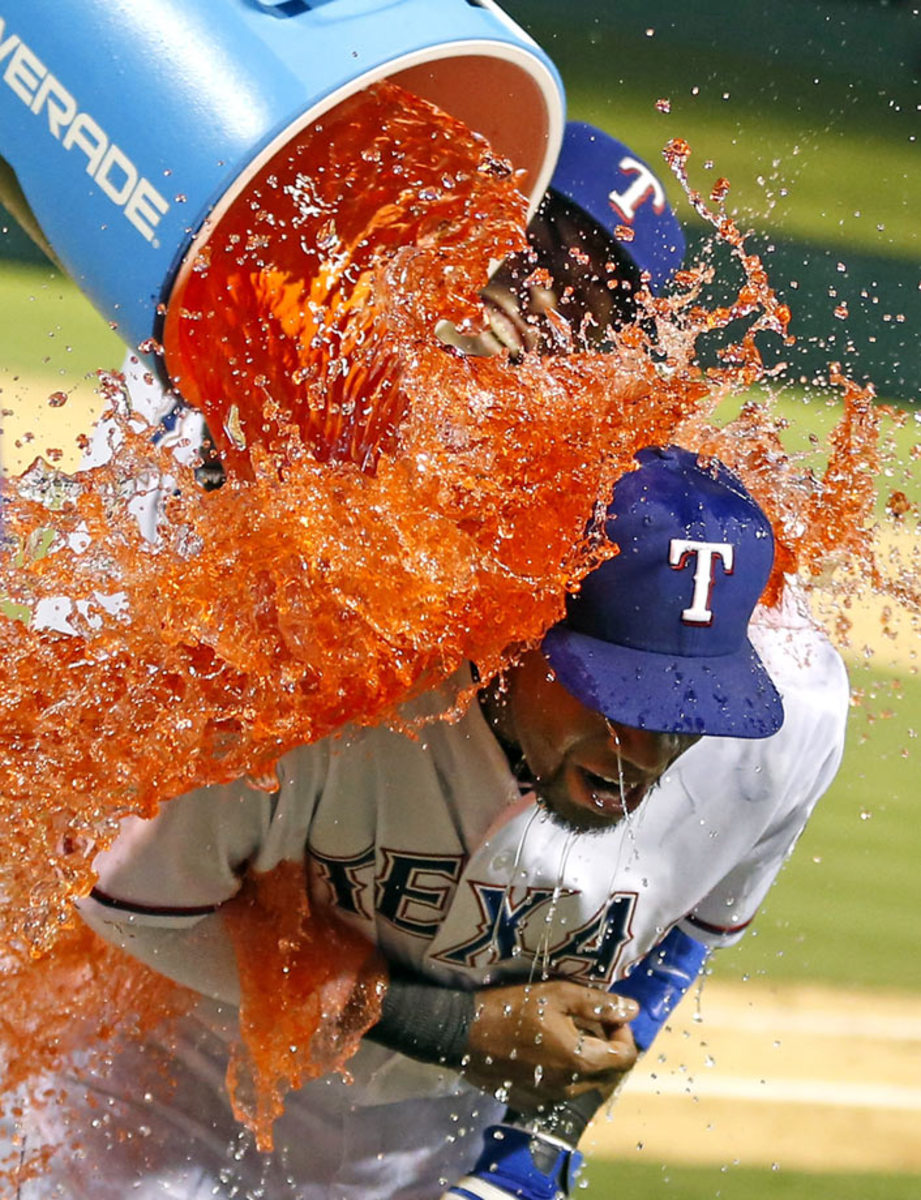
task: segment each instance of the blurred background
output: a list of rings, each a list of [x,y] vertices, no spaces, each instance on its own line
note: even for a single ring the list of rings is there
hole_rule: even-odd
[[[917,1200],[921,1195],[921,960],[916,930],[921,852],[917,739],[921,724],[917,629],[911,616],[886,601],[856,606],[845,650],[855,696],[845,765],[742,947],[718,957],[699,995],[689,997],[615,1108],[589,1134],[588,1194],[682,1199],[835,1196],[837,1200]],[[675,136],[690,143],[690,184],[706,196],[719,178],[730,180],[728,207],[764,258],[773,285],[793,310],[794,348],[764,347],[786,366],[775,391],[794,446],[828,431],[839,407],[826,379],[833,360],[906,415],[880,495],[897,486],[918,504],[918,353],[921,346],[921,17],[918,4],[873,0],[749,0],[745,2],[658,0],[504,0],[503,7],[545,47],[563,74],[571,116],[600,124],[660,170],[697,255],[703,253],[707,231],[664,166],[661,149]],[[116,335],[0,211],[0,401],[4,468],[20,472],[39,452],[74,466],[79,437],[101,406],[88,373],[120,365],[125,350]],[[718,262],[714,296],[732,279],[728,263]],[[902,548],[918,539],[910,529],[886,534]]]

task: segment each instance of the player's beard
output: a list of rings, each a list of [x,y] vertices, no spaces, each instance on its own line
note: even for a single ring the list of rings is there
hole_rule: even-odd
[[[597,834],[609,831],[633,814],[645,803],[669,767],[701,739],[699,734],[665,733],[658,736],[666,739],[667,757],[659,775],[640,772],[624,758],[621,764],[617,782],[595,774],[579,760],[565,755],[553,772],[534,781],[538,802],[553,822],[568,832],[583,834]],[[573,798],[573,792],[584,795],[581,802]],[[597,806],[585,801],[587,797],[597,802]]]
[[[574,768],[564,760],[551,775],[535,782],[535,790],[540,807],[547,813],[551,821],[566,832],[580,834],[602,834],[610,831],[623,821],[629,814],[625,805],[619,812],[608,809],[595,809],[574,801],[571,797],[567,780],[567,773]],[[640,803],[644,802],[651,787],[646,790]],[[635,811],[637,803],[630,807]]]

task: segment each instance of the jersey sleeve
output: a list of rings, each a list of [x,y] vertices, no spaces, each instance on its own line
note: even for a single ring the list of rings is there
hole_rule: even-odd
[[[237,894],[247,871],[267,872],[283,860],[297,860],[304,855],[308,827],[326,774],[329,753],[322,743],[297,749],[279,763],[280,790],[273,794],[253,788],[243,779],[232,784],[201,789],[164,803],[154,819],[127,818],[112,846],[95,860],[98,881],[91,894],[76,904],[81,917],[98,934],[171,979],[224,1002],[238,1003],[239,988],[233,951],[220,914],[221,905]]]
[[[220,905],[236,893],[248,862],[256,855],[271,826],[273,798],[238,784],[195,791],[164,804],[155,818],[127,818],[113,846],[96,858],[97,883],[90,895],[77,903],[78,914],[97,934],[166,977],[224,1003],[239,1004],[239,986],[234,953],[220,915]]]
[[[740,782],[737,804],[764,802],[769,816],[755,839],[720,883],[680,922],[680,927],[692,937],[714,948],[732,945],[740,940],[801,835],[816,804],[834,780],[843,755],[849,688],[843,661],[824,636],[812,629],[792,639],[773,638],[762,655],[783,697],[786,718],[780,731],[760,746],[745,747],[749,768],[736,774]]]
[[[278,765],[279,789],[271,794],[242,779],[230,784],[199,789],[164,803],[153,819],[126,818],[113,845],[94,860],[97,882],[92,894],[93,902],[115,912],[130,914],[136,924],[176,926],[193,924],[236,894],[246,871],[267,872],[284,859],[297,860],[304,855],[308,828],[328,770],[329,748],[325,742],[301,747],[285,756]]]
[[[92,902],[113,912],[131,916],[134,923],[167,926],[190,925],[236,894],[243,874],[268,837],[276,802],[273,796],[254,790],[242,782],[198,790],[164,803],[154,819],[126,818],[112,847],[96,858],[97,881],[91,896]]]

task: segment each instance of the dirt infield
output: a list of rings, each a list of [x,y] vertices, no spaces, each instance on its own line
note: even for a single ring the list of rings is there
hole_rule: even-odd
[[[732,1164],[849,1171],[921,1171],[921,1002],[918,997],[847,993],[810,986],[774,988],[768,986],[707,981],[700,996],[688,996],[607,1115],[598,1119],[587,1133],[583,1146],[591,1155],[676,1164]]]

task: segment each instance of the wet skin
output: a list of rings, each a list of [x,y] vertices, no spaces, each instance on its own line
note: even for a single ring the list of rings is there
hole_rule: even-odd
[[[560,196],[547,196],[528,226],[529,249],[508,257],[494,273],[481,294],[489,325],[479,334],[461,334],[449,325],[440,329],[438,335],[467,354],[489,357],[506,349],[515,360],[528,350],[550,355],[592,348],[611,350],[611,333],[636,315],[636,292],[640,283],[637,269],[617,244],[589,218]]]
[[[556,680],[544,656],[535,650],[527,654],[482,696],[484,708],[499,737],[522,752],[534,778],[540,804],[560,826],[579,835],[612,829],[640,806],[661,776],[696,737],[650,732],[615,723],[583,705]],[[477,1013],[470,1030],[468,1080],[489,1091],[504,1087],[513,1105],[525,1111],[585,1093],[597,1094],[597,1103],[610,1096],[638,1056],[629,1025],[636,1008],[606,1015],[597,1007],[619,999],[569,980],[556,979],[536,984],[513,984],[479,990]],[[533,1071],[536,1065],[542,1068],[539,1084]]]
[[[607,341],[611,330],[634,318],[636,306],[634,294],[639,283],[637,270],[608,234],[561,196],[548,196],[528,226],[529,250],[507,258],[491,278],[482,294],[494,337],[514,353],[526,349],[551,354],[600,346]]]
[[[610,829],[638,808],[665,771],[697,738],[642,730],[612,721],[581,703],[556,680],[540,652],[530,652],[508,673],[503,690],[495,691],[487,709],[499,735],[519,746],[533,775],[540,803],[562,826],[581,833]]]

